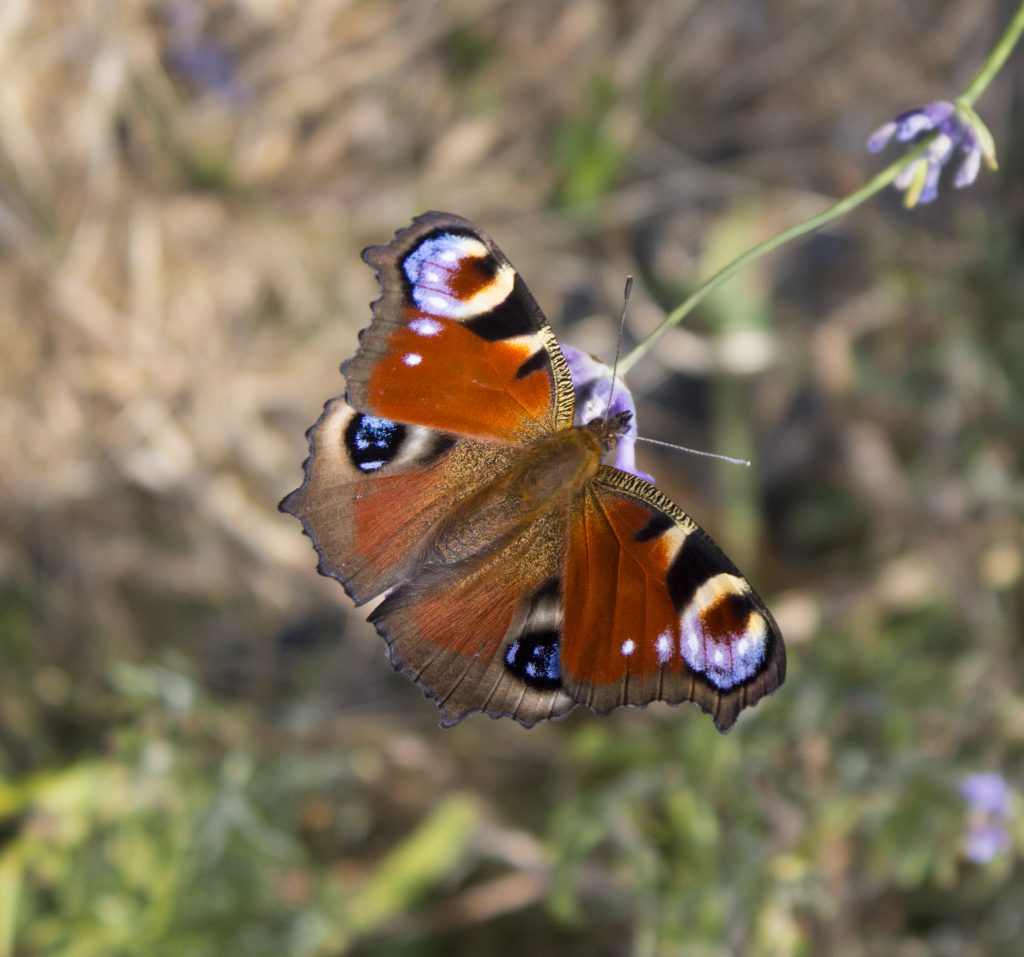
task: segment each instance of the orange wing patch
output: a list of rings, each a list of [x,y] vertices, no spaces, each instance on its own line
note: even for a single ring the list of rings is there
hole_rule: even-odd
[[[368,385],[368,402],[375,414],[401,422],[413,422],[435,429],[484,440],[527,440],[552,430],[552,382],[549,364],[520,373],[539,347],[533,335],[493,342],[484,340],[459,321],[408,309],[406,323],[393,329],[384,341],[386,350],[374,366]]]
[[[621,704],[643,705],[655,699],[675,704],[690,699],[712,714],[719,730],[729,730],[741,710],[777,688],[785,676],[785,659],[781,636],[767,608],[734,566],[699,527],[650,484],[618,470],[603,467],[575,504],[570,530],[565,589],[563,645],[561,652],[563,688],[571,695],[601,714]]]
[[[655,698],[665,670],[678,674],[682,665],[678,654],[679,620],[664,582],[670,554],[669,542],[662,537],[637,542],[635,533],[649,522],[650,510],[645,504],[622,499],[609,508],[590,488],[578,504],[578,513],[571,525],[565,589],[562,659],[562,679],[566,689],[596,710],[605,711],[622,704],[640,704]]]

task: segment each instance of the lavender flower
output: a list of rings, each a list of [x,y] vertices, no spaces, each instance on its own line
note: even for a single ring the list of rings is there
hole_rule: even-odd
[[[635,446],[637,435],[635,407],[630,391],[623,380],[617,376],[611,388],[611,400],[609,404],[609,388],[612,376],[612,368],[573,347],[561,343],[561,351],[568,364],[573,383],[575,399],[574,424],[581,425],[595,419],[627,411],[632,414],[626,433],[621,436],[614,453],[612,463],[616,468],[628,472],[653,483],[653,477],[637,469],[635,463]]]
[[[168,65],[195,87],[212,93],[229,105],[241,106],[248,97],[249,90],[237,77],[234,63],[227,49],[217,40],[204,35],[204,16],[202,5],[190,0],[179,0],[171,5],[167,51]]]
[[[990,824],[981,824],[969,828],[964,840],[964,852],[969,860],[977,864],[987,864],[999,855],[1008,851],[1011,845],[1010,835],[1002,825]]]
[[[923,156],[908,163],[893,183],[905,193],[905,205],[910,208],[916,205],[930,203],[937,197],[940,173],[958,148],[964,156],[955,176],[954,187],[962,188],[973,183],[977,177],[982,157],[991,169],[997,168],[994,140],[984,123],[970,105],[965,102],[938,101],[901,114],[875,131],[867,141],[868,151],[879,152],[894,138],[897,142],[906,143],[932,133],[936,134]]]
[[[1007,783],[1001,775],[995,772],[985,772],[967,775],[962,779],[959,789],[961,794],[973,810],[986,815],[1007,818],[1011,815],[1010,796],[1011,792]]]
[[[1011,839],[1005,826],[1014,814],[1009,785],[1001,775],[993,772],[966,775],[960,783],[959,790],[970,808],[967,831],[964,840],[964,852],[970,861],[984,865],[1011,848]]]

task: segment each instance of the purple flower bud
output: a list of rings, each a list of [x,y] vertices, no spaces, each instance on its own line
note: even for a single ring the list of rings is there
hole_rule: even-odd
[[[1011,846],[1010,836],[1006,830],[1000,826],[992,824],[982,824],[969,830],[964,839],[964,852],[971,861],[977,864],[986,864],[992,861],[996,856],[1009,850]]]
[[[878,152],[886,146],[896,132],[897,128],[897,121],[890,121],[877,129],[869,138],[866,145],[870,152]]]
[[[982,157],[982,148],[976,137],[972,135],[961,143],[961,149],[964,153],[965,157],[958,169],[954,181],[954,187],[961,188],[970,185],[974,182],[978,174]]]
[[[946,101],[938,101],[917,110],[912,110],[902,114],[894,120],[897,126],[896,138],[900,142],[907,142],[920,134],[942,127],[955,111],[954,105]]]
[[[977,864],[987,864],[998,855],[1007,852],[1012,846],[1011,837],[1005,826],[1014,814],[1011,790],[1002,775],[995,772],[969,774],[960,781],[959,790],[970,809],[966,832],[963,839],[963,850],[968,859]]]
[[[958,148],[965,156],[956,173],[954,184],[959,189],[976,181],[982,157],[992,169],[996,168],[994,141],[980,118],[966,102],[937,101],[920,108],[905,112],[877,129],[867,141],[867,150],[877,152],[893,141],[906,143],[933,133],[938,133],[923,156],[907,165],[893,181],[896,188],[905,192],[905,202],[908,207],[931,202],[937,197],[941,171]]]
[[[237,76],[234,62],[227,48],[217,40],[204,35],[204,15],[202,5],[190,0],[177,0],[169,7],[170,25],[167,41],[167,65],[194,87],[213,94],[229,105],[240,106],[247,99],[249,91]]]
[[[966,775],[960,783],[959,791],[972,809],[984,814],[998,816],[1006,820],[1011,815],[1010,790],[1003,776],[995,772],[984,772]]]

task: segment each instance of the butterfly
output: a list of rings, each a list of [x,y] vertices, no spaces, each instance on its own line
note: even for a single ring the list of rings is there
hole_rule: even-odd
[[[385,640],[393,667],[407,673],[440,707],[443,726],[453,725],[472,712],[511,717],[526,726],[564,715],[579,703],[602,715],[621,705],[694,701],[726,732],[745,708],[781,686],[786,671],[782,636],[770,612],[739,571],[696,523],[650,482],[602,462],[630,427],[628,411],[574,425],[574,391],[569,366],[544,315],[512,265],[484,231],[456,215],[428,211],[387,244],[366,248],[362,257],[375,271],[382,290],[354,357],[341,364],[347,393],[330,400],[307,435],[310,448],[303,484],[281,502],[280,509],[300,519],[319,556],[319,572],[338,580],[357,606],[385,594],[368,618]]]

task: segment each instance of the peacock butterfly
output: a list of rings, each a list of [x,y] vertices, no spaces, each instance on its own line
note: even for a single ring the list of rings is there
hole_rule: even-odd
[[[630,428],[628,411],[574,425],[574,387],[568,364],[539,306],[508,260],[483,231],[456,215],[429,211],[385,245],[367,248],[362,257],[375,270],[382,289],[355,356],[342,364],[347,395],[331,399],[308,435],[310,450],[303,483],[279,507],[300,519],[319,556],[319,572],[337,579],[357,605],[387,593],[369,617],[385,640],[393,667],[405,671],[440,707],[443,726],[453,725],[474,711],[512,717],[525,726],[562,716],[579,703],[602,715],[621,705],[694,701],[726,732],[742,710],[780,687],[785,675],[782,635],[762,599],[704,531],[662,492],[638,475],[602,463]]]

